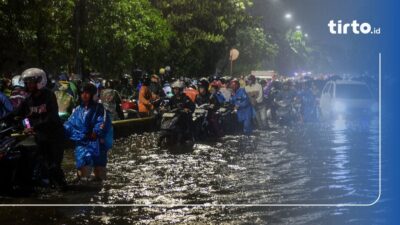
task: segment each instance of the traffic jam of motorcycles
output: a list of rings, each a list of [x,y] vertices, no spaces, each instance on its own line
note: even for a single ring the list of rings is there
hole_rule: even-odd
[[[99,74],[94,73],[85,78],[75,74],[62,74],[57,77],[49,77],[42,69],[30,68],[8,80],[3,78],[2,86],[0,170],[2,183],[1,187],[3,194],[31,193],[40,188],[68,191],[69,183],[84,182],[101,182],[107,178],[107,163],[115,139],[145,130],[157,133],[157,146],[168,151],[189,153],[196,143],[215,142],[227,135],[243,135],[243,141],[251,145],[252,139],[247,137],[271,132],[278,127],[292,127],[329,119],[343,119],[361,111],[367,114],[373,114],[373,91],[362,78],[352,79],[343,79],[338,76],[328,76],[312,77],[305,74],[298,77],[285,77],[269,71],[269,76],[251,75],[234,77],[226,76],[213,76],[200,78],[176,77],[161,69],[159,75],[154,74],[150,75],[141,71],[134,76],[127,74],[123,75],[117,80],[105,79]],[[74,148],[73,154],[76,174],[74,181],[67,181],[62,166],[64,152]],[[118,128],[125,124],[124,129]]]

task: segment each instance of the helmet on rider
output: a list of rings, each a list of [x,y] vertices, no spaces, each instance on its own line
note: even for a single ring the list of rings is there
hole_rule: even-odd
[[[46,74],[42,69],[36,68],[32,68],[25,70],[22,74],[22,79],[25,84],[30,83],[36,83],[37,86],[36,86],[38,90],[40,90],[46,87],[47,83],[47,79]]]
[[[174,83],[172,83],[171,87],[173,90],[174,95],[181,94],[183,92],[184,86],[185,88],[184,82],[183,82],[179,80],[175,81]]]
[[[146,73],[143,77],[142,81],[142,85],[147,86],[149,86],[151,82],[150,76],[147,74]]]
[[[61,73],[59,77],[59,81],[69,81],[69,79],[68,75],[64,72],[62,73]]]
[[[182,89],[182,91],[184,87],[184,83],[182,81],[179,80],[175,81],[173,84],[172,82],[171,88],[176,89]]]
[[[22,76],[21,75],[17,75],[13,77],[12,80],[12,86],[13,88],[20,87],[22,88],[26,86],[25,85],[22,79]]]
[[[199,83],[198,87],[199,89],[200,94],[206,94],[208,91],[209,86],[209,82],[205,80],[201,80]]]
[[[111,79],[107,80],[109,79],[105,79],[104,81],[103,79],[103,87],[106,89],[114,89],[114,88],[115,84],[114,86],[115,81]]]
[[[250,74],[247,78],[247,82],[252,85],[253,84],[257,83],[256,82],[256,77],[254,75]]]
[[[209,83],[209,82],[205,80],[201,80],[198,85],[200,89],[201,88],[208,89],[210,84]]]
[[[213,80],[215,81],[211,82],[210,86],[213,87],[217,88],[218,89],[222,86],[222,82],[219,80]]]

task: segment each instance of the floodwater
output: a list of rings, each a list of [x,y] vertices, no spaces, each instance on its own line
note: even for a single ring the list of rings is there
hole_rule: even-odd
[[[191,152],[171,152],[156,147],[157,133],[134,135],[116,142],[115,147],[110,153],[109,178],[102,184],[97,186],[92,183],[84,184],[73,184],[67,193],[38,194],[28,198],[0,198],[1,203],[48,203],[71,204],[154,204],[180,205],[168,207],[91,207],[87,206],[67,207],[0,208],[0,224],[41,224],[171,224],[175,223],[196,224],[369,224],[382,224],[386,222],[379,216],[383,212],[372,208],[342,207],[266,207],[220,206],[222,204],[366,204],[374,202],[378,195],[379,173],[378,123],[376,119],[361,121],[348,121],[340,120],[330,123],[314,123],[283,127],[275,125],[268,131],[256,131],[253,137],[227,136],[217,142],[207,143],[197,143]],[[71,150],[66,156],[65,165],[68,179],[71,183],[75,175]]]

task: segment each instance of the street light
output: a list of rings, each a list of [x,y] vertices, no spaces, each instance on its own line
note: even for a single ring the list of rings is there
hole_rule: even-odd
[[[286,21],[287,20],[291,20],[292,18],[292,14],[290,13],[286,13],[285,16]]]
[[[307,39],[309,35],[308,34],[308,33],[305,33],[304,35]]]
[[[295,28],[297,29],[295,30],[301,30],[301,26],[299,25],[298,24]]]

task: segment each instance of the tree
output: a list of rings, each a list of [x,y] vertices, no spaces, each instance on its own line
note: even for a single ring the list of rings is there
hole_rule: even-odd
[[[25,68],[28,66],[39,66],[51,71],[61,65],[68,64],[71,48],[69,27],[73,5],[73,1],[37,0],[16,1],[4,0],[0,2],[0,15],[3,21],[0,23],[1,57],[1,70],[12,70]]]
[[[235,47],[240,51],[240,58],[236,61],[235,72],[243,73],[247,73],[251,71],[251,70],[262,69],[262,64],[265,60],[269,61],[273,61],[277,54],[279,49],[277,44],[272,43],[267,37],[262,28],[254,27],[247,27],[244,29],[237,30]]]
[[[78,46],[79,54],[83,55],[84,64],[91,70],[96,70],[109,75],[115,75],[132,71],[135,65],[140,65],[146,68],[152,68],[161,64],[162,56],[161,52],[165,52],[168,48],[171,33],[168,23],[163,19],[161,14],[150,5],[147,0],[134,1],[128,0],[118,0],[112,1],[104,0],[100,1],[90,0],[86,0],[84,25],[80,35],[81,40],[77,42],[82,46]]]
[[[235,43],[235,39],[237,29],[252,24],[254,20],[250,17],[246,11],[252,5],[252,1],[248,0],[227,0],[223,1],[207,0],[198,1],[196,0],[153,0],[152,3],[155,7],[161,10],[164,16],[171,25],[175,34],[171,40],[171,46],[166,63],[174,67],[177,73],[183,75],[191,75],[204,76],[214,73],[219,60],[226,57],[230,49]]]
[[[1,71],[18,69],[20,63],[21,70],[29,66],[41,67],[53,73],[59,72],[60,68],[82,73],[83,67],[103,73],[115,75],[132,70],[135,64],[150,68],[160,65],[163,57],[168,48],[171,32],[168,23],[163,19],[162,14],[151,5],[148,0],[116,0],[112,1],[104,0],[27,0],[21,1],[1,0],[0,5],[0,15],[2,19],[0,23],[1,65]]]

